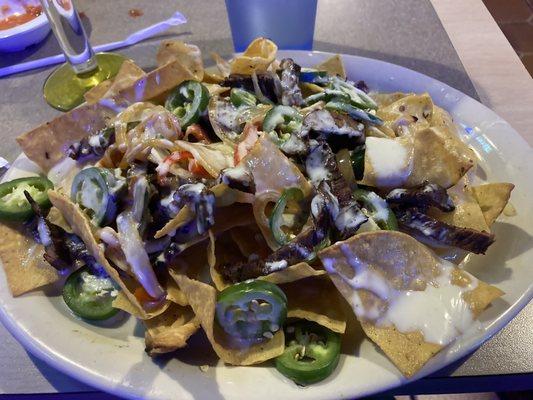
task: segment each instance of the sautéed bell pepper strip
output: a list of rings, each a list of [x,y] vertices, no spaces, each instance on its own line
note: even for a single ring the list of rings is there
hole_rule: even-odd
[[[104,225],[112,221],[115,217],[117,208],[116,199],[111,192],[110,181],[114,178],[112,172],[105,168],[91,167],[81,170],[74,178],[71,190],[71,198],[75,203],[79,204],[90,217],[93,224],[97,226]]]
[[[281,227],[283,222],[283,215],[288,201],[293,200],[298,201],[302,200],[304,196],[302,190],[296,187],[292,187],[284,190],[282,194],[276,203],[274,207],[271,215],[269,219],[269,223],[272,234],[274,238],[279,245],[283,245],[287,243],[288,239],[286,234],[283,231]]]
[[[398,230],[398,223],[395,215],[389,207],[387,202],[382,198],[373,192],[359,188],[354,191],[354,196],[359,203],[367,210],[371,217],[382,230]]]
[[[230,92],[230,100],[232,104],[236,107],[245,106],[249,106],[251,107],[257,105],[257,100],[256,96],[249,92],[245,90],[237,88],[232,88]]]
[[[329,79],[327,71],[325,71],[309,68],[301,68],[299,76],[299,82],[318,84],[316,83],[328,83]]]
[[[360,146],[355,148],[351,154],[350,158],[352,167],[354,174],[356,180],[359,180],[363,179],[364,174],[365,146]]]
[[[263,121],[263,131],[273,135],[278,145],[282,144],[288,140],[293,132],[296,132],[300,130],[302,126],[303,118],[301,114],[294,108],[289,106],[278,105],[268,111]]]
[[[341,335],[315,323],[304,321],[293,324],[289,324],[285,331],[287,335],[286,341],[287,343],[284,353],[276,358],[276,369],[281,373],[295,382],[300,385],[306,385],[318,382],[328,377],[335,369],[338,363],[340,357]]]
[[[325,108],[331,111],[335,111],[347,114],[351,117],[357,120],[363,121],[369,123],[373,125],[382,125],[383,121],[378,117],[364,110],[337,98],[336,98],[326,103]]]
[[[180,122],[181,128],[183,130],[199,120],[201,114],[206,110],[209,100],[209,93],[207,88],[199,82],[190,80],[182,83],[173,90],[168,97],[165,103],[165,108],[166,108],[177,116]]]
[[[0,184],[0,220],[9,221],[25,221],[32,217],[34,213],[30,204],[24,194],[26,190],[36,202],[42,210],[51,206],[47,193],[48,189],[53,189],[53,184],[46,177],[28,177],[17,179]]]
[[[287,312],[287,298],[281,289],[273,283],[257,280],[248,280],[228,287],[218,294],[216,308],[216,319],[220,327],[229,335],[237,339],[246,340],[257,340],[270,339],[281,328],[285,321]]]
[[[335,76],[330,78],[329,87],[332,89],[341,91],[349,95],[350,99],[350,103],[357,107],[365,109],[377,109],[378,107],[377,103],[366,93],[362,90],[356,87],[354,83],[350,81],[346,81],[337,76]]]
[[[67,306],[79,317],[90,320],[105,320],[115,315],[119,311],[111,305],[116,295],[116,290],[110,278],[93,274],[90,268],[86,267],[82,267],[71,274],[67,279],[63,288],[63,298]]]
[[[326,89],[322,92],[318,93],[309,96],[305,99],[306,105],[311,105],[316,103],[320,101],[328,102],[335,99],[346,102],[350,102],[350,96],[347,94],[339,90],[330,89]]]

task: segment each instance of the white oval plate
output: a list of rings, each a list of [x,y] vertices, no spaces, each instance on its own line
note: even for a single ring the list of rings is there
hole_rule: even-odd
[[[284,378],[271,367],[231,367],[216,363],[212,351],[199,334],[192,340],[189,347],[159,361],[153,361],[144,352],[143,330],[133,318],[110,326],[95,326],[76,319],[68,312],[59,295],[52,293],[34,292],[15,299],[10,296],[2,270],[0,274],[0,318],[9,331],[32,353],[63,372],[89,385],[121,396],[157,399],[286,399],[297,400],[354,398],[391,388],[408,382],[377,348],[359,332],[353,339],[360,343],[354,355],[343,356],[335,373],[325,381],[307,388],[301,388]],[[533,270],[529,262],[533,257],[533,232],[531,202],[533,195],[533,151],[510,125],[480,103],[441,82],[402,67],[362,57],[343,56],[348,76],[354,80],[364,79],[371,89],[381,91],[429,92],[435,103],[451,112],[456,121],[466,126],[463,139],[480,154],[482,178],[491,182],[508,181],[516,184],[511,200],[519,214],[513,218],[503,218],[493,226],[497,240],[485,256],[473,257],[466,268],[475,276],[504,290],[506,294],[481,315],[481,326],[472,329],[430,361],[413,380],[433,372],[469,353],[508,323],[533,297]],[[295,51],[282,51],[280,57],[290,56],[303,66],[311,66],[331,55],[326,53]],[[20,158],[6,180],[33,171],[27,159]],[[205,373],[198,366],[212,364]]]

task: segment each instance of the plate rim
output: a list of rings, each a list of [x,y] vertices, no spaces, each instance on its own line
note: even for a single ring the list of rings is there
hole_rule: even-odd
[[[126,385],[117,385],[95,373],[92,369],[88,370],[59,353],[52,350],[45,343],[33,338],[30,333],[17,325],[17,321],[8,314],[0,301],[0,321],[19,343],[33,355],[64,374],[101,391],[131,398],[137,398],[138,393],[134,387]],[[461,348],[446,359],[444,364],[437,364],[423,370],[418,374],[410,378],[401,377],[396,381],[363,392],[351,393],[351,396],[360,397],[392,389],[420,379],[448,366],[466,355],[471,353],[501,330],[533,299],[533,282],[507,309],[488,325],[483,332],[479,332],[472,336]],[[406,67],[381,60],[356,55],[312,50],[279,50],[278,55],[298,55],[306,57],[320,56],[325,57],[338,54],[343,58],[351,58],[367,63],[376,63],[402,71],[402,72],[434,81],[453,94],[474,102],[506,123],[521,140],[529,146],[523,137],[506,121],[495,112],[477,100],[437,79]],[[24,156],[21,152],[18,157]]]

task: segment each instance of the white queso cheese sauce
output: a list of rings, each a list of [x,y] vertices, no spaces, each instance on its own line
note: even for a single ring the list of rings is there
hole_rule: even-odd
[[[474,317],[469,304],[464,300],[463,295],[477,288],[478,281],[475,277],[463,271],[470,278],[470,283],[464,286],[458,286],[451,283],[454,264],[440,258],[439,266],[442,273],[433,281],[427,283],[425,290],[421,291],[409,290],[395,290],[382,275],[370,268],[368,264],[358,258],[345,243],[340,249],[356,273],[352,279],[338,273],[333,266],[335,259],[325,259],[323,263],[328,273],[338,276],[354,290],[350,303],[357,317],[368,320],[374,320],[377,327],[388,327],[393,326],[402,333],[414,332],[418,331],[422,333],[425,341],[443,346],[447,345],[474,324]],[[368,307],[363,304],[356,290],[367,290],[386,302],[388,306],[384,312],[376,307]]]
[[[365,143],[365,159],[368,159],[370,165],[376,177],[376,183],[380,186],[384,186],[388,187],[399,186],[406,181],[410,173],[410,153],[403,143],[397,140],[384,138],[372,137],[367,137]]]

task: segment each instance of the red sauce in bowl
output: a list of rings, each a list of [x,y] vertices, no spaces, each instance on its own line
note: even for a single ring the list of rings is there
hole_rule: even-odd
[[[12,1],[0,1],[0,30],[5,30],[10,29],[27,22],[39,16],[42,12],[42,8],[41,6],[30,1]]]

